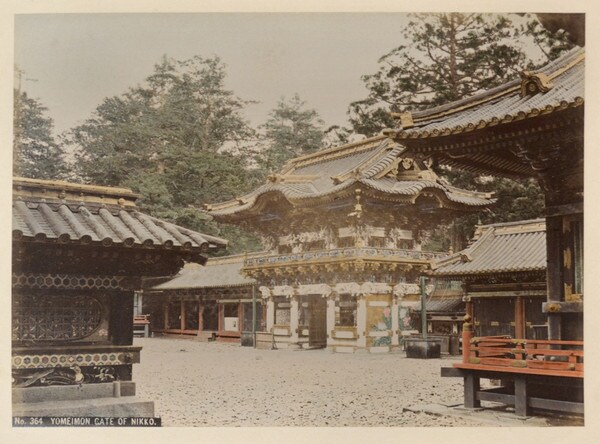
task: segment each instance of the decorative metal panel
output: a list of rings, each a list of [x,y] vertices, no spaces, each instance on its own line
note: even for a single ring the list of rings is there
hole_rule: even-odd
[[[123,290],[122,281],[125,279],[121,276],[105,276],[83,275],[53,274],[25,273],[12,273],[12,283],[13,287],[18,288],[53,289],[84,290],[98,289],[115,290]]]
[[[32,296],[17,297],[13,298],[12,321],[12,340],[17,341],[33,341],[37,342],[52,341],[72,341],[87,337],[94,333],[101,325],[103,308],[101,303],[95,298],[87,296],[36,295]]]

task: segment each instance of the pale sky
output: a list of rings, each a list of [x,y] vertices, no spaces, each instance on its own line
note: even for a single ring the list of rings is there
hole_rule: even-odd
[[[259,104],[247,106],[246,116],[254,126],[264,122],[281,96],[290,97],[296,92],[311,107],[317,110],[327,125],[346,125],[349,102],[366,97],[367,91],[360,76],[376,72],[379,58],[401,42],[402,29],[409,22],[405,14],[326,13],[246,14],[189,13],[185,14],[56,14],[16,15],[15,20],[15,63],[27,73],[21,87],[31,96],[37,98],[48,108],[58,134],[88,118],[103,98],[121,94],[129,87],[143,82],[164,54],[177,59],[187,59],[195,55],[207,57],[217,55],[227,64],[227,87],[244,99],[257,100]]]

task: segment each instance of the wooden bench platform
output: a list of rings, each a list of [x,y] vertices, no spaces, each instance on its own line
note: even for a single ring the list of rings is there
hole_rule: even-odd
[[[150,315],[146,314],[141,314],[139,315],[134,315],[133,324],[133,335],[140,337],[149,337],[150,319]]]
[[[464,404],[466,408],[481,408],[481,401],[493,401],[515,406],[515,414],[524,417],[530,415],[532,409],[541,409],[583,414],[583,371],[584,361],[583,341],[537,340],[515,339],[507,336],[479,337],[473,338],[469,323],[463,331],[463,360],[452,367],[442,369],[442,376],[459,376],[464,378]],[[480,379],[502,380],[502,386],[493,389],[481,390]]]

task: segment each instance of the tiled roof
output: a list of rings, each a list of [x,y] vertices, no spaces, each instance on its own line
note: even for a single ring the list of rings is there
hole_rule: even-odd
[[[466,249],[434,263],[432,274],[436,276],[461,276],[477,274],[486,274],[531,271],[546,271],[546,243],[545,222],[542,218],[536,220],[513,222],[488,225],[478,227],[474,242]]]
[[[427,138],[446,136],[525,119],[583,105],[584,98],[585,51],[581,48],[575,48],[561,57],[551,62],[535,73],[524,73],[521,79],[516,79],[498,87],[445,105],[418,112],[408,113],[400,120],[413,123],[406,123],[398,129],[386,130],[386,134],[393,136],[400,142],[404,139]],[[528,93],[528,87],[532,87],[535,93]]]
[[[314,199],[336,194],[356,185],[388,195],[414,199],[423,191],[435,191],[448,202],[469,207],[484,207],[494,202],[490,194],[461,190],[451,186],[444,180],[439,178],[431,171],[427,171],[427,179],[412,178],[408,181],[385,173],[401,159],[404,148],[383,136],[377,136],[360,142],[322,151],[290,161],[279,174],[271,176],[268,182],[248,194],[230,201],[206,206],[208,213],[217,217],[230,215],[253,209],[259,197],[272,193],[282,195],[292,204],[302,204],[308,199]]]
[[[427,313],[465,313],[465,307],[461,296],[447,296],[445,297],[431,297],[426,300],[426,309]],[[411,308],[416,311],[421,311],[421,301],[401,301],[401,306]]]
[[[241,272],[244,260],[244,255],[214,259],[209,259],[205,266],[201,267],[191,264],[186,265],[179,274],[171,280],[158,285],[152,288],[151,291],[157,291],[187,289],[216,288],[225,287],[249,286],[253,284],[256,280],[244,276]]]
[[[227,244],[226,240],[196,232],[155,218],[137,211],[135,200],[139,197],[127,189],[82,185],[59,181],[51,181],[13,178],[13,190],[12,234],[14,240],[31,241],[56,242],[68,244],[95,244],[105,246],[115,245],[119,246],[170,249],[201,252],[225,248]]]

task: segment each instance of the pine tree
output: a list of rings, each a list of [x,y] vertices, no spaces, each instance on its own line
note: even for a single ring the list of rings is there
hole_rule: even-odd
[[[362,76],[370,94],[364,99],[351,103],[348,114],[354,132],[368,136],[378,134],[382,129],[395,127],[397,123],[390,117],[390,112],[414,111],[428,108],[464,98],[504,83],[518,76],[520,71],[541,66],[573,47],[564,33],[554,34],[543,28],[535,17],[528,15],[524,25],[514,26],[510,17],[496,14],[475,14],[445,13],[441,14],[414,14],[404,33],[405,44],[398,46],[380,58],[380,68],[375,74]],[[451,243],[455,251],[465,247],[478,222],[487,223],[509,221],[543,216],[543,193],[534,181],[515,181],[488,177],[482,178],[467,172],[444,169],[439,172],[456,186],[474,190],[493,191],[498,199],[496,206],[484,214],[459,217],[448,227],[441,227],[431,235],[429,248],[448,248]],[[538,47],[537,56],[530,48]]]
[[[224,228],[211,221],[198,210],[201,204],[226,200],[247,192],[258,184],[261,177],[260,172],[250,169],[248,159],[244,154],[247,143],[255,139],[255,133],[243,116],[243,109],[249,102],[241,99],[225,88],[226,73],[224,64],[217,57],[205,59],[200,57],[179,61],[164,57],[144,83],[119,96],[107,98],[98,107],[93,116],[71,131],[68,137],[69,142],[78,149],[76,156],[77,172],[86,181],[97,184],[129,187],[143,196],[139,206],[154,215],[210,234],[235,233],[229,253],[260,248],[258,239],[233,228]]]
[[[14,89],[13,129],[13,175],[41,179],[63,179],[68,172],[68,168],[64,158],[64,154],[61,148],[56,142],[52,133],[53,129],[53,121],[45,115],[47,109],[38,100],[28,97],[27,93]]]
[[[261,128],[264,132],[264,139],[266,146],[258,160],[260,166],[267,172],[274,172],[280,169],[285,162],[295,157],[317,151],[323,147],[324,140],[323,121],[315,110],[306,108],[306,102],[300,99],[299,95],[295,94],[289,101],[283,98],[278,102],[276,108],[272,110],[267,121]]]
[[[403,34],[406,43],[393,49],[379,59],[380,67],[377,73],[362,76],[369,93],[366,98],[351,103],[348,113],[354,132],[368,136],[375,135],[385,128],[393,127],[395,123],[390,116],[390,112],[414,111],[427,108],[463,98],[498,85],[516,77],[520,71],[537,67],[556,57],[573,46],[564,33],[555,35],[544,29],[534,17],[528,16],[528,23],[516,27],[508,16],[493,14],[481,14],[443,13],[439,14],[411,14],[411,20]],[[539,47],[539,54],[535,55],[530,46]]]

